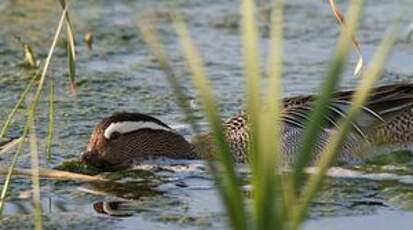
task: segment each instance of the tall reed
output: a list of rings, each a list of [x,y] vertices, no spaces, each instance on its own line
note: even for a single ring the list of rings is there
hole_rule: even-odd
[[[76,92],[76,86],[75,82],[76,76],[76,59],[75,40],[74,33],[71,21],[69,17],[69,13],[70,12],[66,11],[65,16],[66,31],[67,37],[67,47],[68,67],[69,71],[68,75],[69,77],[70,89],[73,94]],[[67,4],[65,0],[59,0],[60,6],[61,4],[62,9],[66,8]]]
[[[30,111],[28,115],[29,137],[30,148],[31,158],[32,183],[33,196],[33,200],[35,219],[35,230],[42,230],[42,208],[40,198],[40,189],[39,168],[39,164],[38,151],[36,131],[35,124],[35,111]]]
[[[27,112],[28,116],[21,136],[23,139],[27,136],[30,125],[30,121],[36,112],[37,104],[38,104],[46,77],[47,72],[53,53],[55,47],[60,33],[67,8],[65,8],[59,22],[52,44],[45,62],[43,67],[39,82],[34,96],[29,107]],[[13,158],[12,164],[10,165],[9,172],[4,183],[0,199],[0,215],[4,208],[5,199],[9,185],[10,183],[14,168],[17,162],[18,156],[20,155],[24,141],[22,141],[19,145],[17,150]]]
[[[26,137],[30,134],[29,138],[31,158],[32,165],[31,169],[33,189],[33,200],[35,216],[35,229],[42,229],[42,211],[40,199],[40,187],[39,174],[40,176],[39,164],[38,147],[35,126],[36,111],[45,83],[48,79],[47,74],[58,39],[65,20],[66,19],[67,34],[68,40],[68,58],[69,76],[72,92],[74,92],[75,76],[75,52],[73,30],[67,12],[68,6],[64,0],[59,1],[63,8],[62,14],[55,32],[51,46],[42,68],[41,74],[36,73],[29,82],[19,98],[16,104],[9,114],[0,132],[0,136],[5,136],[18,109],[36,84],[37,87],[27,109],[25,124],[20,138],[16,140],[17,149],[10,165],[2,189],[0,196],[0,215],[3,213],[6,197],[19,156],[22,152]],[[47,147],[48,157],[50,159],[50,148],[52,144],[54,123],[54,81],[50,77],[49,104],[49,130]],[[54,176],[59,177],[56,172],[52,171],[47,173]],[[22,169],[17,171],[22,174]],[[27,173],[25,170],[23,173]]]

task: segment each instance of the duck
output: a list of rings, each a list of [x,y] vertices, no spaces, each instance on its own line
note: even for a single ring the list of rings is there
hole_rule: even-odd
[[[127,167],[137,164],[148,158],[164,157],[174,159],[210,159],[213,155],[212,135],[208,132],[195,137],[191,141],[187,140],[175,130],[160,120],[152,116],[140,113],[118,112],[101,120],[93,130],[85,151],[81,155],[81,160],[87,164],[100,168],[119,168]],[[352,124],[352,128],[338,153],[336,162],[345,163],[356,163],[364,161],[366,157],[364,152],[378,146],[408,146],[413,140],[413,83],[397,83],[374,88],[357,119]],[[291,165],[298,150],[305,125],[313,108],[317,95],[311,94],[282,98],[281,131],[281,151],[285,165]],[[328,112],[325,116],[325,120],[312,152],[312,163],[316,160],[332,132],[336,131],[338,120],[344,117],[351,103],[351,99],[354,94],[354,90],[336,91],[332,96]],[[248,163],[248,114],[241,112],[223,122],[225,136],[234,161],[238,163]]]

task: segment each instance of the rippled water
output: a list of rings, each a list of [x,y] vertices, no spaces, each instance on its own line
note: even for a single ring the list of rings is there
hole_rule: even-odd
[[[49,166],[55,166],[65,159],[77,157],[83,149],[93,127],[102,118],[116,111],[136,111],[152,115],[175,127],[188,138],[191,134],[173,99],[173,95],[162,73],[137,33],[136,20],[149,11],[156,11],[160,17],[171,9],[181,11],[187,19],[192,35],[200,49],[209,75],[222,108],[223,117],[229,117],[243,108],[244,96],[242,60],[238,23],[238,1],[197,0],[121,1],[87,1],[73,1],[70,11],[77,36],[78,78],[79,85],[77,96],[73,97],[68,94],[66,61],[63,42],[59,45],[52,63],[50,76],[54,77],[58,84],[56,99],[57,114],[56,135],[52,160]],[[114,227],[150,229],[166,228],[171,229],[221,229],[226,227],[219,200],[212,181],[203,163],[198,161],[164,161],[158,162],[148,162],[140,168],[118,176],[118,184],[99,184],[42,180],[42,200],[46,223],[49,228],[69,229],[80,228],[110,229]],[[331,177],[327,180],[323,190],[313,205],[305,229],[335,228],[340,229],[389,229],[410,229],[408,224],[413,222],[412,160],[408,162],[395,162],[365,165],[354,168],[336,168],[330,171]],[[285,11],[284,70],[284,96],[316,92],[328,66],[338,33],[337,25],[325,1],[309,0],[291,0],[286,3]],[[46,56],[59,15],[60,9],[57,3],[51,0],[36,1],[0,1],[0,105],[0,123],[4,123],[5,118],[34,71],[24,67],[22,49],[12,36],[16,35],[31,45],[39,58]],[[401,20],[401,29],[398,40],[382,78],[380,84],[410,80],[413,74],[413,42],[405,40],[407,26],[413,19],[413,2],[409,0],[390,1],[376,0],[367,2],[359,34],[365,61],[369,61],[386,29],[396,20]],[[31,225],[31,186],[29,178],[15,177],[6,208],[7,217],[2,219],[0,228],[18,227],[22,228]],[[197,96],[191,84],[175,33],[167,21],[162,19],[158,26],[176,72],[181,78],[186,90],[195,102]],[[266,1],[260,1],[261,54],[264,61],[268,48],[268,24],[266,20]],[[40,139],[45,138],[47,130],[47,107],[45,102],[40,106],[37,127]],[[351,75],[355,60],[353,56],[341,85],[345,88],[355,86],[356,80]],[[117,207],[125,217],[113,217],[101,213],[103,204]],[[89,50],[81,38],[87,31],[94,34],[93,50]],[[10,131],[10,136],[19,136],[22,114],[18,113],[16,125]],[[19,167],[29,167],[29,155],[25,154],[20,157]],[[9,163],[11,154],[1,156],[1,163]],[[339,1],[339,6],[345,10],[347,1]],[[244,176],[248,178],[248,170],[242,170]],[[42,164],[46,166],[45,158],[42,154]],[[202,121],[202,114],[198,113],[197,118]]]

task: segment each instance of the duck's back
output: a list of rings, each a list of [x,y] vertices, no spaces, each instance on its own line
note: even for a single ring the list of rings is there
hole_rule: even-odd
[[[389,145],[404,145],[413,142],[413,84],[396,84],[375,88],[359,116],[353,124],[353,129],[347,137],[341,150],[338,158],[340,161],[353,162],[358,162],[366,147]],[[312,95],[291,97],[283,99],[283,103],[284,107],[282,115],[283,124],[282,133],[282,149],[286,161],[291,163],[300,144],[300,140],[304,126],[310,115],[316,96]],[[350,105],[350,102],[354,91],[342,91],[334,94],[329,107],[329,111],[325,118],[325,123],[322,127],[322,129],[314,150],[314,159],[316,159],[318,154],[324,146],[331,132],[334,132],[337,125],[338,120],[344,117]],[[247,117],[244,113],[229,119],[226,123],[227,131],[227,137],[235,158],[238,162],[244,162],[247,160],[246,151],[248,139]]]

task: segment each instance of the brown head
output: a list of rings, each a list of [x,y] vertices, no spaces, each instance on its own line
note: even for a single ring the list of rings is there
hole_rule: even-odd
[[[96,127],[93,132],[86,150],[82,155],[82,159],[85,163],[102,168],[114,168],[130,166],[141,161],[146,158],[157,157],[166,157],[178,159],[190,159],[195,157],[193,150],[193,146],[171,128],[159,120],[150,116],[138,113],[117,113],[109,117],[103,119]]]

